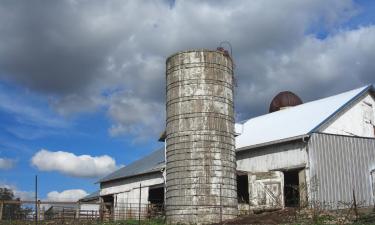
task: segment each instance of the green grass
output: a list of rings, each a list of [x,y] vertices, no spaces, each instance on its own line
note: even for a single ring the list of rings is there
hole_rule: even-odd
[[[54,221],[41,221],[37,223],[40,225],[91,225],[137,225],[139,224],[138,220],[132,220],[112,221],[107,222],[91,221],[70,221],[68,220],[64,221],[56,220]],[[6,221],[2,220],[4,221],[0,221],[0,225],[35,225],[34,221]],[[155,218],[157,219],[153,219],[145,220],[141,221],[141,225],[165,225],[164,220],[163,218]]]

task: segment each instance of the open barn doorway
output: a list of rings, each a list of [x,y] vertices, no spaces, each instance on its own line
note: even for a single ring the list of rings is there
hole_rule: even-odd
[[[114,196],[112,195],[105,195],[107,196],[102,196],[103,204],[103,215],[104,219],[111,219],[113,215],[114,211]]]
[[[291,170],[283,171],[284,175],[284,193],[285,207],[304,207],[306,202],[307,197],[306,194],[306,186],[305,169],[295,169]]]
[[[148,215],[151,216],[159,216],[163,214],[164,208],[164,196],[165,190],[164,185],[155,185],[157,186],[153,186],[149,187],[148,198],[148,202],[150,203],[150,207],[148,209]]]
[[[164,187],[150,187],[149,190],[148,201],[152,204],[162,205],[164,202]]]
[[[249,202],[249,184],[248,175],[247,173],[243,173],[237,172],[237,191],[238,203],[244,203],[248,204]]]

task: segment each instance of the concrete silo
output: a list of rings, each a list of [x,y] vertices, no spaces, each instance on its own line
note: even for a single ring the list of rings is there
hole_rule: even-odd
[[[179,52],[169,57],[166,63],[167,96],[166,155],[166,214],[168,223],[201,224],[216,222],[236,217],[237,213],[236,165],[235,156],[233,90],[233,61],[226,51],[216,51],[201,49]]]

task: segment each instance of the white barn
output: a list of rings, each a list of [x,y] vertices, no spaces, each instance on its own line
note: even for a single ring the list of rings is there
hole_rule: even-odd
[[[236,134],[237,182],[239,209],[280,208],[299,205],[318,204],[334,208],[341,207],[340,202],[351,202],[354,196],[361,206],[370,206],[374,204],[375,154],[375,89],[371,84],[348,92],[291,107],[280,106],[281,110],[253,118],[241,123],[236,124]],[[105,177],[100,180],[100,193],[101,199],[106,205],[109,211],[116,212],[124,217],[124,210],[133,212],[140,199],[142,204],[152,203],[159,204],[164,202],[164,182],[165,153],[164,149],[160,149],[147,156]]]

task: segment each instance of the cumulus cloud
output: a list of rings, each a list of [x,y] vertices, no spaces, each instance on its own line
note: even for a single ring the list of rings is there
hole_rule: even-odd
[[[42,149],[33,156],[31,160],[31,164],[37,168],[42,171],[57,171],[66,175],[76,177],[83,177],[90,178],[99,177],[107,174],[114,171],[117,168],[115,160],[109,156],[106,155],[100,156],[80,155],[78,156],[72,153],[61,151],[55,151],[55,152],[44,149]]]
[[[49,97],[50,104],[58,112],[65,115],[105,108],[112,123],[109,131],[112,135],[131,134],[137,136],[156,136],[163,128],[165,113],[165,60],[168,55],[180,50],[194,48],[215,48],[222,40],[231,41],[236,67],[236,75],[238,86],[236,92],[236,108],[238,120],[265,113],[271,99],[276,93],[285,89],[295,91],[306,101],[375,81],[373,63],[375,50],[372,26],[342,30],[340,26],[360,10],[351,0],[326,0],[289,1],[270,0],[238,1],[234,4],[228,1],[175,1],[172,5],[167,1],[66,1],[34,2],[13,1],[0,4],[0,78],[11,80]],[[327,38],[319,39],[314,35],[319,32],[328,33]]]
[[[5,170],[13,168],[15,165],[15,160],[6,158],[0,158],[0,170]]]
[[[14,197],[23,200],[33,200],[35,197],[35,193],[31,191],[27,191],[19,190],[17,187],[17,186],[0,182],[0,188],[6,188],[13,191]]]
[[[70,202],[74,202],[88,195],[89,194],[85,191],[81,189],[72,189],[68,190],[65,190],[61,192],[55,191],[49,192],[47,195],[47,200],[50,201]]]

